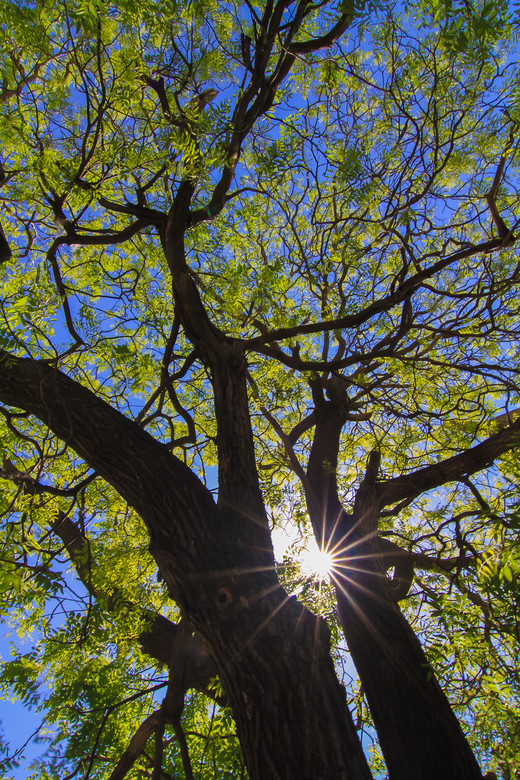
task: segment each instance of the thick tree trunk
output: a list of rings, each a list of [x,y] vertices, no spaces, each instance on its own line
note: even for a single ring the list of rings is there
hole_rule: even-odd
[[[356,500],[354,514],[348,519],[347,554],[350,549],[351,562],[339,574],[337,580],[337,599],[340,621],[369,705],[391,780],[482,780],[481,771],[449,703],[438,683],[419,641],[400,610],[389,586],[373,527],[377,527],[378,509],[370,496],[370,489],[362,484]]]
[[[323,620],[312,615],[292,598],[288,598],[279,588],[254,603],[248,603],[243,592],[222,606],[211,627],[209,639],[223,685],[231,703],[251,780],[369,780],[371,776],[345,701],[345,692],[337,680],[330,654],[328,628]]]
[[[164,579],[197,633],[209,649],[233,712],[251,780],[359,780],[369,780],[371,776],[345,700],[345,692],[338,682],[330,655],[328,630],[323,620],[312,615],[282,590],[276,578],[273,559],[269,568],[265,566],[266,552],[244,544],[242,534],[238,534],[232,543],[226,536],[193,539],[195,557],[199,546],[210,545],[215,551],[215,567],[201,576],[193,573],[179,584],[179,560],[170,553],[170,532],[165,521],[162,529],[156,534],[153,549]],[[236,529],[236,513],[226,506],[216,512],[229,518],[228,529]]]
[[[437,683],[433,672],[415,635],[397,607],[379,600],[376,588],[372,587],[370,593],[363,592],[364,582],[354,586],[344,579],[338,591],[338,610],[348,645],[364,689],[387,765],[390,780],[483,780],[482,774],[447,699]]]
[[[368,780],[371,776],[330,657],[327,631],[322,621],[311,616],[292,599],[288,599],[277,581],[272,550],[247,543],[248,523],[239,534],[239,516],[229,504],[219,507],[195,475],[160,443],[85,388],[49,366],[36,361],[16,358],[0,352],[0,401],[25,410],[38,417],[120,493],[140,513],[150,532],[152,550],[169,590],[214,659],[233,710],[251,780]]]

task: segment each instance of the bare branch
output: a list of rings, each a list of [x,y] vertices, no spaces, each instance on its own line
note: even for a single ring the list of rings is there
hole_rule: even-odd
[[[90,475],[79,483],[68,488],[59,488],[52,485],[42,484],[28,473],[19,471],[12,462],[6,458],[0,471],[0,478],[8,479],[15,483],[22,484],[26,493],[32,495],[47,494],[57,496],[70,497],[74,497],[96,478],[95,474]]]
[[[354,18],[353,11],[342,15],[336,24],[325,34],[317,38],[291,44],[290,49],[291,53],[299,55],[310,53],[330,48],[343,34],[351,24]]]
[[[500,214],[496,204],[496,198],[507,159],[509,151],[512,147],[517,127],[516,122],[511,128],[507,145],[499,162],[491,188],[485,197],[489,207],[499,235],[502,240],[503,247],[510,247],[516,242],[516,238],[507,226]]]
[[[160,225],[166,222],[167,215],[163,212],[143,206],[129,203],[121,204],[111,201],[104,197],[100,197],[98,201],[100,205],[109,210],[119,213],[127,214],[137,217],[142,220],[146,220],[150,224]]]

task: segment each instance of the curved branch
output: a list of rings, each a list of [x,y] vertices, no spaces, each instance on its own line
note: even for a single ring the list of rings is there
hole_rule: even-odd
[[[506,224],[500,214],[496,202],[496,197],[504,171],[505,165],[508,157],[508,153],[512,147],[517,126],[515,122],[511,128],[509,135],[508,142],[499,162],[492,185],[488,193],[484,196],[491,212],[493,220],[504,247],[510,247],[516,242],[516,238]]]
[[[73,340],[76,347],[84,344],[83,340],[76,330],[74,324],[67,294],[67,290],[62,278],[57,258],[57,251],[61,242],[58,238],[52,244],[47,253],[47,259],[51,266],[56,287],[62,306],[67,328]]]
[[[291,53],[298,55],[311,53],[329,48],[341,37],[351,24],[354,18],[353,9],[354,3],[351,3],[352,9],[349,13],[343,14],[335,25],[325,34],[314,39],[292,44],[289,49]]]
[[[163,717],[161,709],[158,709],[144,720],[132,737],[128,746],[122,755],[108,780],[121,780],[125,777],[142,753],[148,740]]]
[[[503,248],[502,239],[493,239],[474,246],[458,251],[424,269],[401,283],[395,291],[370,304],[357,313],[317,323],[310,323],[269,331],[253,338],[243,340],[244,348],[272,356],[287,366],[301,370],[327,370],[327,368],[340,368],[350,364],[348,360],[333,360],[327,363],[315,361],[305,361],[265,346],[277,341],[301,335],[319,333],[340,329],[349,329],[358,328],[374,317],[390,310],[410,297],[425,281],[454,263],[480,253],[489,253]]]
[[[5,457],[2,470],[0,468],[0,478],[7,479],[15,483],[22,484],[25,493],[32,495],[46,494],[65,497],[74,497],[97,477],[93,473],[78,483],[68,488],[61,488],[51,485],[43,484],[26,472],[19,471],[13,463]]]
[[[4,350],[0,350],[0,401],[31,413],[43,422],[63,441],[70,445],[84,461],[117,490],[147,523],[152,539],[167,532],[163,524],[167,521],[168,539],[166,545],[189,569],[194,563],[192,557],[185,554],[192,544],[193,534],[197,532],[204,538],[218,533],[220,525],[212,495],[189,468],[149,434],[89,390],[56,369],[38,361],[14,356]]]
[[[143,206],[129,203],[121,204],[111,201],[104,197],[100,197],[98,201],[101,206],[106,209],[115,212],[134,216],[151,224],[155,224],[160,225],[166,221],[167,215],[163,212]]]
[[[114,245],[125,242],[137,234],[146,227],[155,223],[149,219],[139,218],[134,222],[119,231],[85,235],[75,232],[70,235],[61,237],[56,240],[57,244],[88,246],[107,245]]]
[[[384,566],[387,571],[393,567],[395,571],[393,577],[389,582],[394,598],[398,601],[404,598],[408,593],[412,584],[416,569],[425,570],[436,570],[448,574],[455,569],[467,569],[475,565],[476,559],[474,555],[462,555],[445,559],[432,557],[424,553],[414,552],[404,549],[389,539],[379,536],[378,541]]]

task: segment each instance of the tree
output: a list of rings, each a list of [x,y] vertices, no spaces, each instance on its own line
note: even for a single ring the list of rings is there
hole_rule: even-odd
[[[44,705],[58,726],[49,771],[84,777],[166,777],[181,770],[187,776],[238,777],[245,771],[231,737],[230,707],[249,778],[368,778],[372,777],[331,656],[329,628],[323,618],[291,596],[291,576],[275,563],[270,529],[289,514],[331,554],[337,615],[362,685],[357,708],[366,700],[391,780],[483,777],[454,705],[481,761],[509,773],[518,766],[516,596],[519,565],[515,447],[518,443],[517,264],[515,253],[518,101],[514,49],[504,65],[490,47],[453,46],[453,27],[437,29],[383,8],[326,3],[212,4],[42,3],[4,6],[10,34],[3,57],[2,194],[3,291],[0,377],[3,429],[3,592],[7,607],[43,632],[41,646],[5,665],[2,679],[34,704],[43,667],[49,687]],[[142,696],[156,686],[150,658],[167,669],[166,695],[158,709]],[[80,586],[71,599],[65,554]],[[64,713],[76,732],[63,747]],[[509,748],[492,753],[501,729]]]

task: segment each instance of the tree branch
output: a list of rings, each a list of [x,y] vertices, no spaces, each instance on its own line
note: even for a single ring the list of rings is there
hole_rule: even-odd
[[[348,28],[354,19],[354,15],[353,11],[354,3],[351,3],[353,9],[349,13],[343,14],[335,25],[325,34],[316,38],[301,42],[293,43],[290,47],[290,52],[299,55],[311,53],[329,48],[339,39]]]
[[[129,203],[121,204],[111,201],[104,197],[98,199],[99,204],[104,208],[114,212],[131,215],[145,221],[150,224],[160,225],[166,222],[167,217],[166,213],[140,205]]]
[[[377,488],[378,496],[381,507],[404,500],[409,500],[417,497],[423,493],[450,482],[457,481],[481,470],[492,464],[494,460],[506,452],[520,445],[520,419],[474,447],[452,457],[410,473],[378,483]]]
[[[12,256],[12,252],[2,227],[0,224],[0,264],[9,261]]]
[[[300,335],[327,332],[332,330],[358,328],[374,317],[395,307],[411,296],[425,281],[454,263],[480,253],[489,253],[503,248],[502,239],[493,239],[474,246],[458,251],[422,270],[406,280],[393,292],[374,302],[355,314],[350,314],[331,320],[327,320],[317,323],[309,323],[287,328],[281,328],[267,332],[253,338],[244,340],[245,351],[252,350],[274,357],[287,366],[301,370],[338,370],[355,362],[350,358],[326,362],[322,361],[305,361],[281,351],[266,347],[270,343]]]
[[[80,482],[68,488],[59,488],[52,485],[42,484],[28,473],[19,471],[12,462],[6,458],[0,471],[0,478],[7,479],[15,483],[22,484],[24,489],[25,493],[32,495],[39,495],[45,493],[50,495],[66,497],[74,497],[96,478],[95,474],[90,475]]]
[[[143,751],[148,740],[159,723],[163,714],[160,709],[154,712],[143,721],[133,736],[128,746],[124,752],[110,776],[108,780],[122,780],[130,770]]]
[[[335,532],[339,531],[338,524],[344,512],[338,494],[336,473],[341,432],[348,417],[348,401],[345,382],[339,377],[333,376],[329,380],[315,379],[310,382],[314,404],[315,431],[310,452],[306,476],[309,487],[305,490],[307,504],[314,532],[318,546],[335,547]],[[324,398],[324,386],[329,390],[329,399]]]
[[[165,535],[164,548],[178,558],[180,564],[178,585],[182,584],[183,574],[202,572],[217,566],[218,552],[211,543],[198,550],[199,557],[187,552],[193,548],[193,538],[209,539],[218,537],[223,520],[218,516],[212,494],[189,468],[149,434],[89,390],[54,368],[36,360],[18,358],[0,349],[0,401],[29,412],[46,424],[60,439],[69,445],[141,515],[148,527],[152,540]]]
[[[517,128],[516,123],[512,126],[509,135],[508,142],[499,162],[492,185],[489,191],[485,196],[488,205],[494,222],[501,240],[504,247],[510,247],[516,242],[516,238],[505,223],[498,210],[496,203],[496,197],[504,171],[505,166],[509,151],[513,144],[515,133]]]
[[[353,12],[342,14],[335,25],[326,33],[308,41],[293,43],[306,15],[306,3],[298,3],[293,19],[288,25],[282,25],[282,17],[288,5],[284,0],[276,3],[274,10],[271,3],[266,4],[260,25],[263,33],[256,40],[254,64],[251,60],[250,39],[242,35],[241,52],[244,66],[251,75],[251,79],[236,104],[233,115],[233,127],[220,178],[207,205],[196,211],[190,218],[190,225],[217,216],[229,200],[228,191],[232,183],[244,140],[257,120],[267,112],[272,106],[279,88],[287,76],[298,56],[328,48],[344,33],[353,20]],[[280,38],[283,26],[288,30],[282,40],[281,51],[278,55],[271,74],[266,74],[276,41]]]
[[[200,641],[184,630],[161,615],[147,610],[141,610],[142,617],[146,623],[146,627],[139,637],[141,647],[146,653],[171,669],[181,661],[184,672],[182,679],[187,689],[194,688],[215,700],[221,701],[208,686],[217,673],[215,664]],[[97,599],[101,595],[94,582],[93,573],[95,565],[91,553],[89,541],[74,522],[65,513],[60,512],[57,519],[51,523],[52,530],[61,540],[81,581],[90,595]],[[136,606],[127,600],[122,599],[118,588],[113,588],[107,603],[108,610],[113,611],[124,603],[132,609]]]

